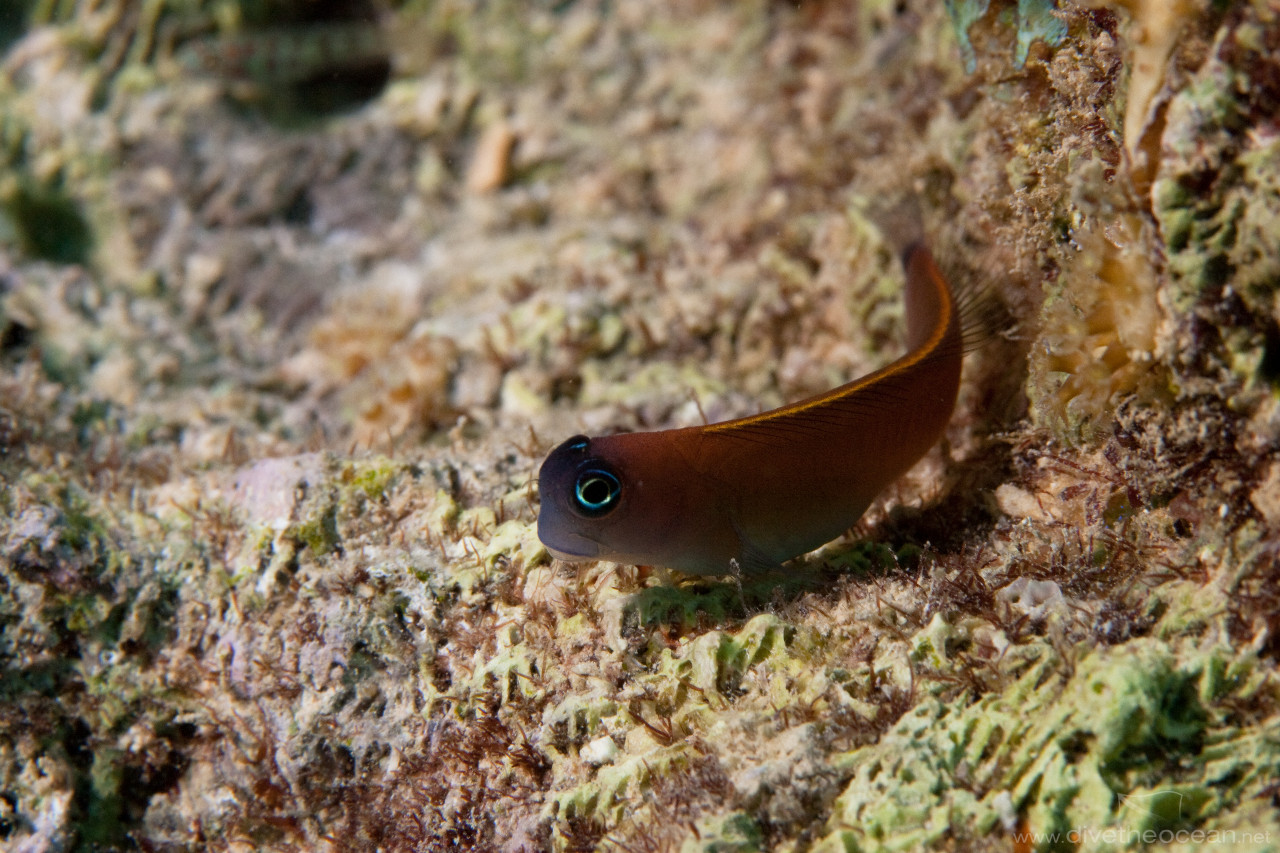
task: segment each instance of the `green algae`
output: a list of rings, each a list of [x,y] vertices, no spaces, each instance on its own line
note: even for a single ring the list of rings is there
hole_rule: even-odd
[[[696,625],[700,617],[720,622],[737,609],[740,600],[734,591],[721,584],[704,591],[691,590],[670,586],[656,586],[640,590],[629,598],[626,613],[642,626],[667,623],[682,626]]]
[[[322,557],[335,551],[339,548],[342,539],[337,526],[338,508],[337,503],[326,503],[315,510],[310,517],[304,520],[292,529],[293,535],[317,557]]]
[[[1025,64],[1032,44],[1039,41],[1050,47],[1055,47],[1063,42],[1068,34],[1067,24],[1057,12],[1056,0],[1018,0],[1012,16],[1015,33],[1014,66],[1021,69]],[[966,72],[972,74],[977,66],[976,52],[971,40],[970,28],[988,15],[991,0],[946,0],[945,5],[951,20]],[[1007,7],[999,12],[1003,16],[1008,12]]]
[[[901,546],[896,549],[888,543],[867,541],[852,542],[847,548],[828,548],[830,565],[835,570],[852,574],[856,576],[868,576],[900,566],[913,565],[918,559],[920,552],[919,546],[908,543]]]
[[[907,850],[952,838],[984,835],[1004,825],[1004,832],[1066,833],[1094,829],[1190,829],[1202,826],[1258,790],[1280,761],[1277,721],[1265,722],[1261,730],[1243,729],[1229,721],[1234,702],[1248,701],[1267,681],[1257,662],[1221,647],[1177,655],[1163,644],[1142,640],[1122,649],[1085,651],[1068,677],[1059,674],[1056,653],[1045,647],[1040,660],[1008,688],[961,709],[926,698],[875,745],[841,756],[855,776],[836,801],[828,835],[818,849]],[[1244,735],[1250,749],[1204,751],[1207,743],[1237,743]],[[1224,682],[1221,674],[1230,668],[1237,675]],[[1011,821],[1014,814],[1024,815],[1022,824]]]
[[[696,825],[696,832],[686,839],[680,849],[681,853],[749,853],[764,849],[764,838],[759,826],[750,815],[739,812],[700,820]]]
[[[971,0],[967,3],[963,0],[948,0],[945,5],[951,18],[957,41],[960,47],[963,64],[968,73],[972,73],[976,68],[976,55],[969,34],[969,28],[987,14],[990,0]]]
[[[89,262],[93,249],[93,235],[89,224],[75,198],[53,187],[18,186],[7,193],[0,200],[0,243],[12,241],[20,251],[34,258],[58,263],[83,264]]]
[[[1247,130],[1261,108],[1275,71],[1276,36],[1273,11],[1257,3],[1244,5],[1241,21],[1218,32],[1207,61],[1169,103],[1162,167],[1152,188],[1153,209],[1165,244],[1172,280],[1171,297],[1179,312],[1188,312],[1228,288],[1243,304],[1250,317],[1221,317],[1222,343],[1219,356],[1240,384],[1276,385],[1274,298],[1280,271],[1270,244],[1280,222],[1280,167],[1280,145],[1274,136]],[[1207,174],[1217,175],[1210,185],[1201,183]]]
[[[357,467],[351,467],[343,472],[343,480],[348,482],[351,487],[359,491],[369,500],[381,500],[385,498],[389,488],[404,469],[402,465],[385,458],[384,459],[364,461]]]
[[[607,720],[612,720],[618,716],[620,709],[618,702],[603,685],[596,684],[591,692],[580,692],[566,697],[556,705],[547,708],[543,715],[543,724],[556,733],[554,739],[558,741],[562,737],[571,743],[579,744],[592,737],[602,730]]]
[[[1017,40],[1014,56],[1014,66],[1020,68],[1025,65],[1032,43],[1039,41],[1051,48],[1059,46],[1068,36],[1068,30],[1066,22],[1058,12],[1056,2],[1052,0],[1018,0],[1016,16]]]

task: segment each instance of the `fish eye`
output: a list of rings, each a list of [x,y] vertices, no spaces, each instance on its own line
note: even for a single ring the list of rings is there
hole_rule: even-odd
[[[611,511],[616,505],[621,493],[621,483],[613,473],[602,469],[590,468],[580,473],[575,484],[574,496],[578,511],[589,517],[599,517]]]

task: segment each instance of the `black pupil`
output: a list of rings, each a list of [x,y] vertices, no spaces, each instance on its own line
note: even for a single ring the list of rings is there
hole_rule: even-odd
[[[616,477],[607,472],[596,470],[583,473],[576,485],[576,495],[579,506],[584,510],[593,514],[602,513],[613,507],[620,490],[620,485]]]
[[[581,494],[584,501],[590,505],[597,506],[607,501],[611,491],[609,484],[604,480],[600,478],[592,478],[584,483],[581,490]]]

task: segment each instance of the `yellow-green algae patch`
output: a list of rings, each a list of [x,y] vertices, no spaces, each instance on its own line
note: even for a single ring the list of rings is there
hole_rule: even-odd
[[[1152,190],[1153,210],[1164,238],[1172,281],[1169,298],[1176,308],[1202,324],[1187,330],[1180,361],[1187,364],[1203,354],[1217,360],[1238,386],[1238,406],[1252,405],[1259,387],[1275,390],[1280,374],[1280,312],[1276,299],[1280,271],[1273,243],[1280,221],[1280,139],[1254,124],[1260,115],[1269,113],[1278,89],[1276,81],[1280,26],[1274,7],[1262,2],[1242,4],[1237,25],[1220,30],[1203,65],[1169,103],[1160,170]]]
[[[591,781],[554,796],[548,814],[558,820],[589,819],[617,823],[656,776],[670,775],[672,764],[687,767],[706,755],[706,744],[725,734],[723,713],[731,709],[735,698],[750,689],[762,701],[776,705],[794,701],[786,686],[811,682],[802,661],[787,647],[795,629],[772,615],[762,614],[753,618],[735,632],[712,631],[661,654],[651,676],[637,678],[627,712],[611,702],[573,700],[571,704],[563,703],[543,719],[545,724],[566,726],[571,739],[579,743],[605,726],[605,721],[624,745],[622,755],[599,769]],[[740,815],[725,830],[743,842],[758,835],[750,820]],[[745,687],[742,680],[754,670],[768,686]]]
[[[1235,708],[1266,695],[1269,666],[1229,648],[1137,641],[1115,649],[1081,650],[1069,669],[1050,645],[1041,645],[1040,658],[1006,689],[963,707],[930,698],[924,699],[874,745],[841,756],[838,761],[855,775],[835,802],[821,850],[912,850],[955,838],[1028,833],[1041,840],[1034,846],[1055,846],[1052,837],[1075,844],[1089,832],[1224,830],[1264,834],[1280,831],[1275,815],[1260,823],[1234,816],[1234,809],[1260,794],[1280,770],[1280,718],[1272,714],[1258,725],[1240,726]]]

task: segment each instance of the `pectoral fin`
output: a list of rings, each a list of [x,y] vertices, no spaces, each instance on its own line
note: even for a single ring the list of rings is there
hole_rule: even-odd
[[[756,576],[782,572],[783,568],[781,563],[761,550],[739,532],[741,546],[738,561],[740,573],[749,576]]]

